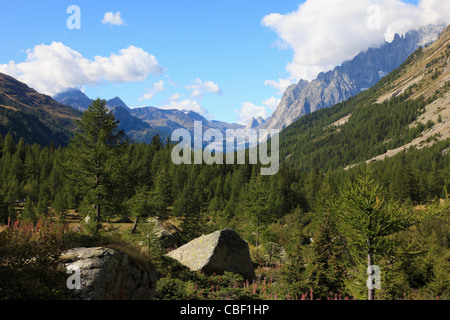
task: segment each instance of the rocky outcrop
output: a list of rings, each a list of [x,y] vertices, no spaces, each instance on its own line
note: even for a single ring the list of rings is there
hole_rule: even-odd
[[[160,222],[160,220],[156,217],[152,217],[147,220],[148,222],[153,224],[153,231],[159,242],[162,248],[167,249],[172,249],[178,247],[182,242],[180,235],[180,230],[174,225],[167,221]]]
[[[239,236],[234,230],[227,228],[195,239],[179,248],[167,254],[168,256],[179,261],[182,264],[194,271],[201,271],[207,274],[222,274],[226,271],[243,275],[247,279],[251,280],[255,278],[255,274],[249,251],[248,243]]]
[[[71,249],[63,253],[60,258],[67,270],[79,270],[80,282],[81,287],[72,289],[69,299],[78,300],[149,300],[154,298],[156,291],[156,273],[150,269],[143,268],[131,258],[125,254],[112,249],[103,247],[87,248],[84,247]]]

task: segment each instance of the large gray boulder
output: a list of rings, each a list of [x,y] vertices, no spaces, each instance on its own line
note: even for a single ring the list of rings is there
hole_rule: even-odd
[[[252,280],[255,278],[255,274],[249,251],[248,243],[239,236],[234,230],[227,228],[195,239],[179,248],[168,253],[168,256],[179,261],[182,264],[194,271],[201,271],[207,274],[222,274],[227,271],[243,275],[247,279]]]
[[[72,289],[70,299],[77,300],[149,300],[154,298],[156,291],[156,272],[135,261],[127,255],[118,251],[108,248],[101,247],[87,248],[82,247],[71,249],[63,253],[60,258],[67,270],[79,270],[81,288],[76,288]]]

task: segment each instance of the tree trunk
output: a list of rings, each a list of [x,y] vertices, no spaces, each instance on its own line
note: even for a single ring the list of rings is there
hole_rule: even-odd
[[[101,227],[100,223],[101,215],[101,211],[99,201],[98,193],[97,192],[96,199],[96,209],[95,224],[96,222],[95,230],[98,231]],[[96,191],[98,191],[99,183],[99,176],[98,172],[97,172],[95,177],[96,187]],[[97,171],[98,170],[99,166],[98,161],[96,164]]]
[[[97,204],[96,207],[96,214],[95,219],[96,227],[96,231],[100,231],[99,230],[101,227],[100,220],[101,216],[101,212],[100,205]]]
[[[371,246],[371,240],[369,237],[367,240],[368,247],[367,262],[368,271],[369,270],[372,272],[374,271],[369,267],[373,266],[373,254]],[[368,300],[374,300],[375,298],[375,288],[373,284],[373,281],[372,274],[369,274],[369,278],[371,281],[369,286],[369,280],[368,283]]]
[[[137,226],[139,218],[140,217],[136,217],[133,227],[131,231],[132,234],[136,233]]]
[[[256,242],[256,250],[258,250],[259,244],[259,215],[257,215],[257,227]]]

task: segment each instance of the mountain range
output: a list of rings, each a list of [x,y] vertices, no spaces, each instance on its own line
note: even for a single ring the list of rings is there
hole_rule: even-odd
[[[119,127],[132,139],[139,142],[150,143],[153,136],[157,134],[163,139],[170,137],[173,131],[177,129],[188,129],[192,134],[195,121],[201,121],[203,125],[203,130],[212,129],[218,129],[224,135],[227,129],[241,129],[245,126],[238,124],[231,124],[224,122],[213,120],[209,120],[196,112],[187,110],[169,109],[163,109],[150,106],[138,108],[129,108],[118,96],[112,99],[107,100],[106,104],[119,121]],[[87,110],[92,100],[80,90],[75,89],[58,94],[53,97],[56,101],[74,108],[83,112]]]
[[[314,81],[301,80],[296,84],[289,86],[286,90],[277,108],[269,119],[260,127],[269,128],[283,129],[291,124],[296,120],[305,115],[320,109],[325,108],[346,100],[375,85],[378,81],[398,67],[420,46],[424,46],[436,40],[445,27],[444,25],[431,25],[409,31],[403,37],[396,34],[392,42],[387,42],[377,48],[371,48],[358,54],[351,60],[346,62],[330,71],[320,73]]]
[[[306,114],[283,130],[280,136],[280,157],[286,164],[301,170],[317,169],[328,170],[343,168],[347,169],[361,163],[368,163],[389,158],[407,150],[419,150],[450,138],[450,26],[448,26],[435,42],[425,47],[420,47],[398,68],[383,78],[374,86],[341,103]],[[449,154],[445,145],[439,154],[443,156]]]

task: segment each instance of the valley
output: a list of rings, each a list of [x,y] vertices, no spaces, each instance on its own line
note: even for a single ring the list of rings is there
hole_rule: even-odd
[[[109,100],[91,99],[79,90],[72,90],[50,97],[5,74],[0,74],[0,300],[74,300],[73,288],[65,284],[68,275],[61,262],[85,266],[84,271],[118,275],[113,282],[97,286],[92,280],[88,292],[93,297],[145,298],[159,300],[376,300],[448,300],[450,275],[450,201],[448,193],[450,187],[450,26],[443,28],[413,30],[404,37],[396,36],[392,43],[358,54],[356,58],[310,82],[302,80],[287,89],[272,118],[254,117],[247,126],[208,119],[195,111],[152,107],[130,108],[118,97]],[[211,164],[174,161],[173,151],[180,151],[169,138],[177,128],[193,134],[198,120],[202,123],[199,133],[212,128],[225,135],[228,129],[257,129],[281,126],[279,149],[269,149],[271,157],[280,154],[278,171],[270,176],[261,174],[267,163],[250,161],[253,149],[234,150],[228,154],[214,153],[221,160]],[[367,286],[367,269],[376,266],[382,277],[381,287]],[[195,159],[197,150],[185,149],[183,155]],[[113,269],[127,260],[127,269]],[[380,71],[379,58],[387,66]],[[257,146],[266,148],[272,140]],[[240,156],[243,162],[232,162]],[[83,299],[84,290],[76,299]]]

